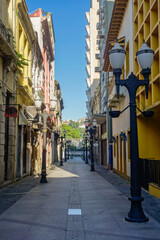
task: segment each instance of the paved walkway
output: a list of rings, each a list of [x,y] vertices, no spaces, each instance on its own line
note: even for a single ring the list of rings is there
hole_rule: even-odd
[[[132,240],[160,240],[160,224],[149,216],[150,220],[148,223],[130,223],[125,221],[124,218],[127,214],[130,207],[130,203],[125,195],[123,194],[114,186],[96,172],[90,172],[90,167],[85,164],[80,158],[75,158],[74,160],[70,160],[61,167],[56,167],[49,175],[47,184],[38,184],[14,204],[0,215],[0,240],[37,240],[41,239],[50,240]],[[80,209],[76,212],[72,212],[74,209]],[[82,210],[82,215],[76,215],[81,213]],[[74,215],[68,215],[68,213],[73,214]]]

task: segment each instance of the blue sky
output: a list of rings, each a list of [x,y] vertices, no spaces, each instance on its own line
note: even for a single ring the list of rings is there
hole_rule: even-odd
[[[86,66],[85,57],[85,27],[86,23],[85,16],[85,12],[89,10],[90,4],[90,0],[30,0],[26,0],[28,8],[30,13],[38,8],[42,8],[44,12],[52,12],[55,34],[56,41],[55,50],[55,77],[59,82],[61,86],[61,89],[64,102],[64,109],[62,115],[63,120],[68,119],[77,120],[80,118],[85,117],[86,110],[86,106],[85,102],[87,99],[85,94],[86,86],[85,77],[86,79],[85,64]]]

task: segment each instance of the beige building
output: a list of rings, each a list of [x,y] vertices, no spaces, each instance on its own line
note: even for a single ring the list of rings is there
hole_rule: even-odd
[[[58,130],[61,130],[62,126],[62,111],[64,108],[62,94],[60,85],[58,81],[56,79],[55,82],[55,96],[57,100],[57,104],[55,110],[55,124],[53,128],[53,142],[54,146],[52,154],[52,159],[54,159],[54,163],[55,162],[59,160],[60,162],[60,139],[58,134]]]
[[[15,103],[16,103],[15,97],[16,90],[15,85],[16,87],[17,74],[16,72],[17,56],[15,52],[15,47],[14,45],[16,29],[16,0],[0,0],[0,185],[7,183],[14,180],[15,160],[15,131],[16,117],[9,117],[6,113],[7,109],[11,110],[11,106],[16,107]]]
[[[132,22],[133,18],[133,6],[132,1],[126,1],[116,0],[114,6],[110,26],[107,38],[105,54],[105,58],[104,71],[108,72],[112,71],[109,60],[108,51],[113,47],[116,40],[118,38],[121,45],[126,51],[126,56],[124,65],[122,71],[122,79],[127,78],[129,74],[133,71],[133,58],[134,60],[133,51],[133,26]],[[127,178],[131,177],[130,176],[130,125],[129,108],[119,116],[119,118],[112,119],[112,125],[113,147],[113,170],[117,173]],[[108,107],[114,110],[118,110],[122,111],[126,107],[128,106],[129,102],[129,97],[127,89],[124,87],[120,87],[120,97],[118,101],[117,99],[115,81],[114,75],[110,79],[108,89]],[[121,133],[124,133],[126,137],[124,141],[121,138]],[[117,16],[119,20],[117,23]]]

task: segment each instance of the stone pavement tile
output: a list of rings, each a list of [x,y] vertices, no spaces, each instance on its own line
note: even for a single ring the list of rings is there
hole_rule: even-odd
[[[105,233],[109,231],[110,232],[116,232],[118,233],[120,229],[119,228],[118,224],[115,221],[111,213],[110,215],[108,214],[107,216],[105,212],[101,212],[95,216],[94,214],[92,215],[87,214],[87,213],[83,215],[84,230],[87,231],[93,231],[98,232]]]
[[[102,233],[100,232],[93,232],[95,231],[91,232],[87,231],[85,233],[85,240],[159,240],[160,238],[154,238],[147,236],[148,237],[139,236],[141,237],[132,235],[131,234],[127,235],[124,232],[118,233],[113,232],[115,231],[111,232]]]
[[[69,204],[68,207],[68,209],[81,209],[81,205],[79,204]]]
[[[17,222],[14,220],[8,220],[3,219],[3,220],[4,221],[0,220],[0,239],[3,240],[23,240],[25,236],[29,230],[30,229],[30,225],[26,224],[22,224],[21,221],[17,221]]]
[[[131,235],[138,238],[139,237],[143,238],[148,237],[151,239],[157,239],[157,236],[160,236],[160,227],[158,223],[153,219],[151,218],[149,222],[143,223],[133,223],[125,221],[122,214],[115,213],[117,214],[113,214],[113,216],[115,220],[119,227],[120,231],[121,232],[125,232],[125,234],[130,235]],[[160,237],[158,238],[159,240],[160,238]]]
[[[77,179],[78,181],[79,186],[81,186],[85,188],[87,186],[84,186],[84,183],[87,183],[88,186],[92,186],[94,181],[94,185],[95,187],[99,187],[99,183],[101,186],[102,187],[106,188],[110,187],[113,187],[113,185],[108,182],[99,175],[99,177],[95,179],[95,175],[89,178],[88,176],[86,179],[86,176],[84,177],[79,176],[81,177]],[[86,172],[85,174],[87,174]]]
[[[127,215],[129,209],[129,205],[128,208],[127,208],[125,204],[121,205],[121,207],[119,207],[119,203],[115,202],[115,203],[112,201],[108,202],[108,200],[100,200],[98,203],[97,200],[92,200],[88,201],[82,201],[81,204],[83,211],[84,215],[86,212],[87,214],[96,215],[98,211],[99,213],[103,212],[102,213],[104,212],[106,215],[109,214],[113,214],[119,212],[123,213],[124,217]],[[111,205],[111,204],[114,204],[112,208]],[[117,209],[118,206],[118,211]],[[117,208],[116,206],[117,204]]]
[[[74,215],[72,216],[68,216],[67,229],[67,231],[71,231],[69,230],[76,231],[74,230],[79,231],[83,231],[84,229],[83,225],[82,216],[78,216]]]
[[[65,231],[58,228],[48,227],[44,225],[46,224],[43,224],[43,218],[40,220],[42,220],[42,224],[38,226],[32,226],[32,227],[25,236],[24,239],[20,239],[22,240],[37,240],[41,239],[48,240],[65,240]]]
[[[116,200],[118,194],[116,194],[120,192],[109,190],[111,189],[105,190],[107,189],[103,189],[99,188],[101,189],[93,189],[85,191],[80,191],[81,202],[82,201],[88,201],[93,199],[99,201],[101,201],[103,199],[113,199],[113,200],[115,199]]]
[[[85,240],[85,236],[83,231],[79,231],[73,230],[75,231],[67,231],[66,235],[66,239],[64,240]],[[61,240],[60,238],[59,240]]]
[[[65,231],[67,226],[67,220],[68,214],[67,216],[68,211],[66,210],[60,209],[56,209],[48,211],[50,209],[46,209],[46,211],[43,211],[38,214],[34,220],[35,223],[40,224],[43,222],[45,226],[52,228],[58,228]]]
[[[1,216],[0,219],[0,221],[18,222],[24,223],[22,222],[27,222],[31,221],[34,222],[36,218],[36,216],[33,212],[33,215],[29,210],[28,213],[24,212],[26,213],[21,213],[18,211],[14,212],[16,211],[10,211],[9,214],[5,214],[5,216]]]
[[[52,199],[48,198],[48,200],[46,202],[46,206],[51,209],[60,208],[64,209],[68,209],[68,201],[69,197],[64,198],[62,194],[61,196],[55,196],[55,198],[50,198]],[[45,206],[44,207],[45,209]]]
[[[33,215],[31,214],[35,215],[40,211],[41,207],[42,206],[36,206],[31,204],[23,205],[25,204],[20,204],[19,201],[17,202],[4,212],[0,215],[0,219],[6,217],[8,217],[10,215],[14,215],[14,214],[16,215],[17,213],[23,215]]]

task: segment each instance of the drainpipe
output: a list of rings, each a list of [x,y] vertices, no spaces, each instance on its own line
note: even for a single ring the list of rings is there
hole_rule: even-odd
[[[107,140],[108,156],[108,169],[112,170],[113,168],[113,158],[112,151],[113,153],[112,146],[112,119],[109,114],[110,108],[108,106],[108,87],[106,87],[106,122],[107,136]],[[107,73],[107,78],[106,81],[108,86],[109,78],[109,73]]]

